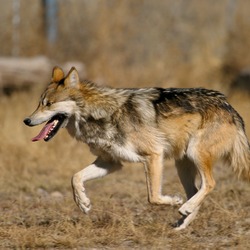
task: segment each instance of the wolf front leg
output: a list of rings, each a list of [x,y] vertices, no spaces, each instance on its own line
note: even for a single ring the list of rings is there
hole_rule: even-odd
[[[115,171],[119,169],[123,166],[119,162],[107,161],[100,158],[97,158],[95,162],[85,168],[77,173],[72,177],[72,184],[74,199],[79,208],[85,213],[88,213],[91,208],[91,204],[89,199],[86,194],[85,190],[84,183],[90,180],[103,177],[108,174]]]
[[[162,204],[175,205],[182,204],[183,200],[179,197],[178,196],[174,196],[162,195],[162,184],[163,162],[163,154],[150,154],[152,155],[148,156],[145,164],[145,170],[146,178],[148,193],[148,199],[150,203],[155,204]]]

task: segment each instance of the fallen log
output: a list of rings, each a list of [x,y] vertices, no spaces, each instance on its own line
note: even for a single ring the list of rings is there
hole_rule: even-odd
[[[41,56],[40,57],[26,58],[4,57],[0,57],[0,93],[10,95],[12,92],[17,91],[27,90],[36,84],[40,84],[45,83],[49,81],[51,76],[52,68],[56,65],[60,66],[66,73],[74,65],[77,69],[81,78],[86,78],[86,73],[84,64],[78,61],[76,62],[67,62],[61,65],[59,65],[45,57]]]

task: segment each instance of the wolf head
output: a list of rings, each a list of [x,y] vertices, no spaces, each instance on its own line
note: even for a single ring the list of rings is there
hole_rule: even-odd
[[[29,126],[35,126],[47,122],[46,124],[37,136],[32,139],[32,141],[37,141],[43,139],[46,141],[48,141],[58,132],[60,128],[66,126],[71,116],[76,113],[77,106],[75,100],[78,94],[80,86],[80,82],[77,70],[73,66],[65,78],[64,73],[60,67],[54,67],[52,74],[52,79],[51,81],[41,96],[39,104],[36,110],[28,117],[24,119],[24,123]]]

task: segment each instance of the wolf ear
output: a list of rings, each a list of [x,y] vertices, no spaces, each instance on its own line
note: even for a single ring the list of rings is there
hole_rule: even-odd
[[[79,86],[80,82],[78,73],[76,69],[74,68],[76,67],[72,67],[65,79],[65,84],[68,86],[77,88]]]
[[[64,77],[64,73],[62,69],[56,66],[56,67],[53,68],[52,75],[52,80],[53,82],[57,82],[61,81]]]

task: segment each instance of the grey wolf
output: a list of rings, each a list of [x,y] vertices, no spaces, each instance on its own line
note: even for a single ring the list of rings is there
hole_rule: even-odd
[[[43,139],[48,142],[57,133],[60,128],[66,128],[71,136],[86,143],[97,157],[95,161],[72,177],[72,185],[75,202],[83,212],[87,213],[91,208],[91,204],[84,187],[85,182],[93,179],[102,177],[121,168],[123,161],[140,162],[144,164],[145,169],[149,203],[169,205],[181,205],[179,211],[182,217],[176,223],[176,229],[182,229],[188,226],[195,217],[204,199],[215,186],[215,182],[212,172],[213,166],[220,163],[232,167],[237,174],[249,179],[250,175],[249,158],[249,144],[246,135],[242,118],[228,102],[223,94],[217,91],[200,88],[118,88],[102,87],[88,81],[80,82],[77,70],[73,67],[66,76],[60,67],[54,67],[51,81],[41,96],[38,108],[23,122],[29,126],[35,126],[47,122],[39,134],[32,141],[37,141]],[[175,159],[177,171],[188,200],[183,204],[182,198],[175,196],[163,195],[161,189],[164,156]],[[201,179],[197,185],[197,177]]]

